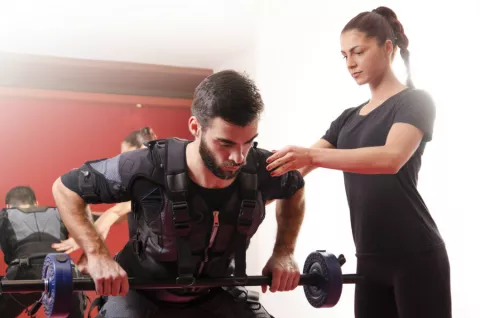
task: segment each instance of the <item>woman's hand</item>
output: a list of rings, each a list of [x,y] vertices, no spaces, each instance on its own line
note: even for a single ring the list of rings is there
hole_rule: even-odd
[[[278,151],[274,151],[273,155],[267,158],[267,165],[266,169],[271,172],[271,176],[280,176],[290,171],[297,170],[306,166],[310,166],[312,164],[311,153],[311,148],[307,148],[295,146],[288,146]]]
[[[75,240],[71,237],[69,239],[61,241],[60,243],[56,243],[52,244],[52,248],[56,249],[59,252],[63,252],[67,254],[69,254],[79,249],[79,246]]]

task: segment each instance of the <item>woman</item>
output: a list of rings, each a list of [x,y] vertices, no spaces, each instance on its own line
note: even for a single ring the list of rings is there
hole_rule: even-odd
[[[358,85],[369,84],[372,98],[361,105],[345,110],[331,125],[324,136],[310,148],[290,146],[274,153],[267,161],[267,169],[275,176],[279,176],[291,170],[299,169],[303,176],[319,167],[343,171],[347,197],[351,214],[352,229],[357,255],[357,272],[367,278],[365,283],[356,285],[355,298],[355,316],[359,318],[391,317],[412,318],[451,318],[450,272],[449,261],[444,242],[417,188],[417,179],[425,146],[432,138],[435,115],[435,104],[425,91],[414,88],[410,78],[408,40],[394,12],[387,7],[380,7],[370,12],[360,13],[347,24],[341,34],[341,48],[348,70]],[[397,79],[392,70],[392,62],[398,48],[407,68],[408,78],[406,87]]]
[[[113,224],[124,222],[128,217],[129,239],[136,234],[136,221],[131,213],[131,203],[129,200],[128,202],[118,203],[109,209],[102,213],[96,212],[92,212],[92,213],[100,216],[95,222],[95,226],[98,228],[104,239],[106,238],[110,229]],[[132,132],[125,138],[121,144],[121,153],[139,149],[145,147],[143,143],[158,139],[153,130],[149,126]],[[64,241],[52,245],[53,248],[60,252],[71,253],[75,251],[79,248],[75,240],[72,237]]]

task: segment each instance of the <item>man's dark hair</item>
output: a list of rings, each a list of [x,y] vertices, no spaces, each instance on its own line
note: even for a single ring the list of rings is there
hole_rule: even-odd
[[[6,205],[11,205],[9,206],[15,207],[28,204],[29,205],[33,205],[35,204],[37,200],[34,192],[30,187],[26,186],[17,186],[8,191],[5,200]]]
[[[212,119],[219,117],[229,123],[235,125],[243,127],[258,119],[263,111],[264,107],[261,95],[254,82],[245,75],[232,70],[225,70],[211,75],[202,81],[195,90],[191,109],[192,115],[196,117],[203,128],[207,127]]]

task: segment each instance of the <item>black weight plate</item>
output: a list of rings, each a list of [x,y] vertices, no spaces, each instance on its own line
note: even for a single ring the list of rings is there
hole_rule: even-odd
[[[343,286],[341,266],[336,256],[325,251],[315,251],[308,256],[304,264],[303,273],[308,274],[316,273],[321,275],[322,279],[319,285],[304,285],[304,291],[307,299],[312,306],[316,308],[326,308],[335,306],[339,301],[342,291]]]
[[[46,256],[44,261],[42,278],[47,280],[47,286],[42,300],[46,317],[65,318],[69,316],[72,309],[73,281],[72,264],[70,257],[67,254],[51,253]]]

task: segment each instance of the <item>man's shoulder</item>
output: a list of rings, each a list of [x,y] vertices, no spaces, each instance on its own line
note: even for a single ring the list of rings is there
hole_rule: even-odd
[[[150,177],[157,171],[162,168],[161,161],[157,162],[158,161],[154,159],[161,159],[154,157],[158,157],[152,154],[152,149],[146,148],[131,151],[123,154],[119,160],[119,167],[118,165],[119,173],[123,176],[130,176],[132,177],[141,175],[146,177]]]
[[[116,156],[117,157],[121,159],[128,160],[143,160],[147,159],[150,152],[150,148],[141,148],[139,149],[133,150],[122,153]]]
[[[110,160],[114,162],[118,162],[118,166],[119,172],[125,172],[132,173],[146,169],[144,168],[151,169],[153,165],[150,154],[151,150],[147,148],[143,148],[134,150],[122,153],[108,160]]]
[[[254,155],[255,159],[260,161],[260,163],[265,163],[267,158],[271,156],[274,153],[271,151],[263,148],[257,147],[253,147],[252,150],[252,154]]]

